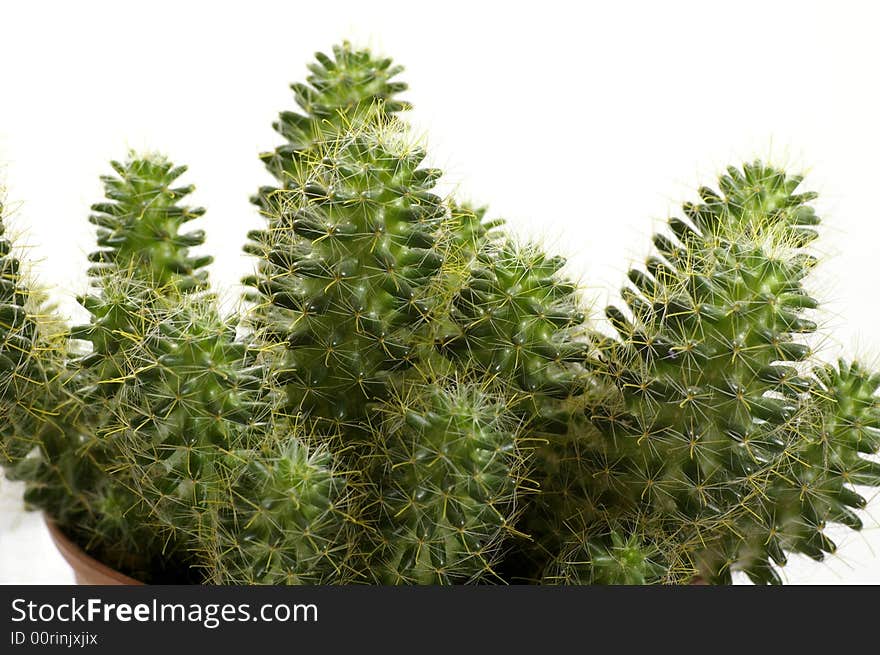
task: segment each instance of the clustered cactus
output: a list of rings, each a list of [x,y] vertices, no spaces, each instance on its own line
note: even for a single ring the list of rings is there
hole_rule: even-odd
[[[298,112],[282,112],[275,126],[285,143],[260,157],[275,180],[252,197],[266,224],[249,234],[245,250],[256,260],[239,313],[225,317],[207,279],[208,256],[193,254],[206,234],[182,229],[206,211],[181,204],[194,187],[177,185],[186,169],[157,154],[131,155],[103,179],[106,199],[92,207],[98,247],[90,256],[90,289],[79,300],[90,316],[87,324],[67,328],[26,275],[0,220],[0,450],[8,478],[25,482],[27,505],[45,510],[75,541],[104,562],[146,582],[199,582],[219,584],[410,584],[505,583],[565,584],[730,583],[738,570],[757,583],[777,583],[788,553],[802,553],[819,560],[836,549],[824,529],[834,522],[859,530],[863,500],[854,485],[880,486],[880,466],[869,457],[880,449],[879,375],[854,362],[820,363],[804,338],[818,329],[811,316],[818,304],[804,284],[816,261],[809,251],[819,221],[799,178],[757,161],[728,171],[653,238],[655,253],[629,274],[620,306],[606,309],[611,331],[592,320],[561,258],[511,236],[485,211],[434,191],[442,171],[424,166],[426,151],[407,133],[399,65],[344,44],[316,57],[306,84],[293,84]]]

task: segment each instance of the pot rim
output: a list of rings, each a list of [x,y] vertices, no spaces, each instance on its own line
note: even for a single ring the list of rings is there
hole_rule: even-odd
[[[55,545],[65,560],[76,571],[86,571],[98,577],[107,578],[109,584],[134,585],[143,585],[144,583],[128,576],[104,564],[87,553],[67,536],[53,518],[44,512],[44,521]]]

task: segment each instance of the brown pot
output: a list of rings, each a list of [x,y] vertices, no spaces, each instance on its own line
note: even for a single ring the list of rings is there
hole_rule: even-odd
[[[77,584],[84,585],[142,585],[143,583],[125,575],[103,564],[89,555],[81,548],[66,536],[50,517],[43,516],[51,537],[55,545],[66,561],[73,569]]]

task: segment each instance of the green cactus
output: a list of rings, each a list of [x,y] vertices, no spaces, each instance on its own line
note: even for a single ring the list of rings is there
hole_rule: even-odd
[[[287,111],[281,112],[273,127],[285,140],[284,144],[259,156],[279,186],[264,186],[251,198],[269,221],[268,231],[275,229],[278,217],[284,214],[288,196],[284,191],[296,188],[303,170],[315,160],[314,150],[325,149],[327,143],[339,139],[342,134],[355,130],[372,116],[390,118],[411,108],[410,103],[399,99],[398,95],[407,89],[407,84],[396,79],[403,69],[389,58],[376,57],[367,49],[354,49],[347,41],[333,48],[333,57],[316,52],[316,61],[309,65],[311,73],[306,84],[298,83],[291,84],[301,113]],[[448,240],[450,272],[466,267],[481,242],[502,223],[497,220],[484,220],[485,208],[475,209],[465,203],[452,202],[444,235]],[[259,306],[249,319],[257,325],[265,317],[259,309],[265,306],[263,297],[258,293],[247,296]]]
[[[112,393],[123,380],[127,346],[140,344],[146,329],[142,313],[165,297],[174,299],[187,292],[206,289],[207,271],[203,268],[213,260],[210,256],[193,257],[188,250],[205,242],[202,230],[180,234],[183,224],[204,214],[204,209],[181,206],[177,202],[193,191],[193,186],[173,187],[174,182],[186,171],[156,154],[138,158],[132,154],[126,163],[110,162],[119,177],[103,176],[106,201],[93,205],[89,221],[97,226],[97,250],[89,255],[92,265],[89,274],[97,293],[80,297],[80,302],[92,318],[91,323],[73,328],[70,337],[91,343],[91,352],[80,360],[83,369],[94,369],[90,375],[96,386],[81,389],[82,394]]]
[[[366,574],[385,584],[443,584],[501,580],[493,569],[503,553],[505,538],[513,532],[524,464],[519,421],[508,412],[502,397],[490,389],[447,381],[447,385],[410,386],[405,394],[381,404],[381,436],[363,469],[370,471],[368,478],[373,484],[366,511],[380,538],[367,559]]]
[[[201,270],[211,259],[190,257],[189,247],[203,242],[203,232],[179,233],[182,224],[200,216],[204,210],[179,206],[178,201],[192,191],[192,187],[172,186],[184,171],[157,155],[130,157],[125,163],[111,162],[118,176],[102,177],[107,201],[94,205],[90,222],[97,226],[97,250],[90,255],[93,292],[79,299],[92,318],[89,324],[74,327],[70,333],[74,344],[87,343],[89,350],[71,361],[72,371],[67,382],[71,394],[87,402],[82,416],[76,418],[83,434],[81,448],[99,470],[94,484],[101,492],[91,503],[97,509],[94,519],[78,526],[65,526],[98,555],[105,544],[119,543],[123,550],[114,565],[141,579],[153,580],[157,571],[167,571],[157,579],[184,577],[191,562],[182,542],[168,531],[171,524],[156,508],[168,512],[166,497],[153,492],[151,476],[133,474],[134,466],[145,468],[146,453],[164,449],[176,416],[164,420],[165,431],[158,430],[157,379],[162,376],[158,358],[177,346],[161,339],[159,332],[172,326],[166,320],[185,293],[205,289],[207,271]],[[189,438],[177,432],[170,435],[171,442]],[[126,556],[127,552],[143,554],[142,562]],[[171,468],[166,484],[173,484],[175,469]],[[186,465],[177,461],[178,470]]]
[[[501,222],[484,220],[485,210],[452,202],[448,207],[429,191],[440,171],[416,169],[425,153],[407,142],[404,125],[392,116],[411,107],[396,96],[408,87],[395,79],[403,68],[345,43],[333,48],[334,58],[318,53],[307,84],[292,84],[302,113],[283,112],[274,126],[287,143],[260,156],[281,187],[263,187],[253,199],[267,218],[267,229],[253,232],[246,250],[260,259],[257,274],[244,280],[254,291],[246,296],[255,305],[248,318],[262,344],[285,343],[300,351],[293,371],[284,373],[297,379],[289,388],[292,406],[335,421],[357,422],[363,415],[363,402],[370,399],[380,378],[388,377],[383,368],[407,367],[414,334],[400,334],[400,323],[419,323],[428,341],[441,337],[436,328],[449,314],[445,303],[470,267],[475,252]],[[344,319],[339,330],[329,324],[365,310],[388,316],[376,325],[347,327]],[[361,361],[365,349],[377,343],[389,362]],[[343,407],[328,405],[341,389],[351,389],[354,380],[358,387]],[[321,355],[337,362],[327,373],[328,385],[313,374],[322,370]],[[327,312],[326,320],[311,328],[311,307]],[[329,295],[323,289],[339,275],[345,284],[333,284]],[[342,345],[341,350],[314,337],[318,335]],[[306,356],[300,346],[311,346],[313,352]],[[323,265],[337,270],[312,270]],[[435,298],[432,304],[416,299]]]
[[[72,456],[77,440],[65,430],[61,412],[66,400],[63,385],[65,375],[63,333],[55,329],[58,322],[45,302],[43,295],[31,289],[25,278],[20,260],[14,255],[12,242],[6,237],[2,203],[0,206],[0,456],[8,478],[27,482],[26,499],[36,507],[45,503],[56,505],[62,515],[79,516],[83,507],[74,499],[82,490],[77,486],[68,486],[71,477],[76,480],[75,471],[87,468]],[[72,403],[65,411],[71,411]]]
[[[818,219],[808,203],[816,194],[795,192],[802,179],[755,162],[739,170],[732,168],[720,180],[723,196],[701,188],[702,204],[684,206],[692,226],[676,218],[669,221],[674,237],[654,236],[660,256],[649,257],[646,272],[631,270],[629,277],[634,286],[623,291],[630,315],[611,307],[607,313],[620,338],[597,337],[597,374],[607,393],[587,411],[604,438],[575,439],[579,450],[567,462],[599,473],[547,478],[548,485],[573,478],[576,484],[555,493],[582,499],[577,519],[557,517],[575,527],[568,549],[608,549],[615,522],[626,521],[626,516],[663,516],[658,538],[680,562],[683,551],[689,559],[679,566],[710,582],[729,582],[732,570],[742,569],[757,583],[779,580],[769,561],[783,562],[785,549],[816,554],[825,548],[815,532],[821,524],[807,507],[792,500],[802,491],[792,474],[800,460],[810,471],[825,465],[804,446],[814,441],[810,391],[815,384],[796,368],[811,352],[796,336],[816,330],[804,311],[817,306],[801,283],[816,261],[803,250],[816,235]],[[813,534],[791,538],[785,525],[788,513],[796,513],[799,525],[812,525]],[[598,541],[590,536],[592,521],[613,526]],[[845,516],[839,498],[821,500],[835,508],[837,518]],[[822,519],[834,520],[835,513],[823,506]]]
[[[300,112],[282,111],[273,127],[285,140],[284,144],[259,156],[279,186],[262,186],[251,199],[267,221],[266,234],[285,228],[279,221],[285,210],[287,190],[296,187],[298,174],[314,160],[314,151],[357,125],[371,115],[380,114],[388,117],[410,108],[410,104],[395,97],[407,88],[406,84],[394,79],[403,69],[388,58],[375,57],[369,50],[354,49],[347,41],[333,47],[333,58],[319,51],[309,66],[311,74],[305,83],[291,84]],[[253,306],[246,316],[250,327],[264,339],[283,339],[286,329],[279,326],[271,305],[259,289],[254,289],[255,278],[249,275],[243,282],[249,289],[244,296]],[[252,253],[255,246],[251,242],[244,250]]]
[[[324,448],[308,446],[305,439],[286,433],[282,438],[269,440],[264,447],[233,453],[239,464],[230,469],[230,494],[218,509],[218,521],[215,533],[199,545],[210,552],[205,579],[212,584],[329,584],[349,581],[353,575],[346,564],[348,551],[345,514],[346,480],[336,469],[332,456]]]
[[[204,242],[203,231],[180,234],[181,225],[204,214],[204,210],[178,204],[193,188],[172,186],[185,170],[156,155],[132,157],[125,163],[112,162],[119,177],[103,177],[107,201],[93,206],[92,222],[98,226],[98,250],[88,258],[95,264],[89,271],[96,291],[80,300],[92,317],[91,323],[72,329],[71,338],[91,343],[91,350],[74,362],[78,367],[68,382],[77,397],[98,400],[86,411],[83,447],[104,473],[105,497],[100,499],[99,519],[92,527],[98,542],[127,542],[133,549],[167,561],[166,566],[181,569],[191,566],[185,538],[202,530],[209,498],[216,492],[215,458],[231,443],[237,443],[238,426],[261,420],[258,405],[247,398],[259,384],[245,361],[245,346],[233,342],[234,330],[220,319],[213,296],[206,294],[208,257],[192,257],[188,249]]]
[[[314,150],[299,160],[290,190],[284,192],[284,212],[265,230],[252,232],[247,250],[261,259],[258,273],[248,280],[272,306],[261,341],[268,347],[277,342],[287,351],[275,375],[285,384],[291,409],[313,418],[315,426],[355,425],[366,416],[367,404],[381,394],[390,374],[412,365],[416,333],[430,315],[432,299],[427,293],[443,262],[443,254],[436,246],[436,232],[448,214],[443,203],[431,190],[440,172],[419,167],[426,153],[409,142],[402,125],[375,113],[357,128],[315,146]]]
[[[351,482],[369,507],[381,507],[387,488],[357,466],[378,457],[366,469],[378,471],[391,455],[378,455],[375,449],[389,437],[370,426],[371,404],[389,394],[414,362],[441,375],[444,362],[431,359],[430,343],[445,315],[449,290],[469,271],[475,251],[497,223],[484,220],[484,212],[463,204],[447,205],[430,191],[440,171],[418,168],[425,152],[409,143],[404,125],[389,115],[407,107],[392,97],[406,86],[386,81],[400,71],[386,60],[377,63],[364,51],[353,56],[345,45],[336,51],[338,66],[323,57],[310,82],[318,92],[295,86],[306,116],[285,114],[276,128],[290,143],[263,158],[283,188],[264,187],[255,200],[269,219],[267,229],[252,233],[247,251],[260,259],[258,274],[245,281],[259,292],[249,297],[256,303],[251,321],[265,350],[287,350],[269,366],[286,389],[291,414],[308,416],[310,428],[343,440],[342,454],[357,445]],[[387,582],[432,582],[429,556],[449,559],[449,570],[435,575],[439,582],[477,577],[499,540],[479,532],[488,530],[486,517],[474,518],[468,529],[458,528],[457,541],[449,536],[448,520],[438,515],[432,547],[419,552],[411,564],[400,552],[383,545],[367,559],[389,560],[378,574],[360,570],[354,579],[381,579]],[[367,550],[377,548],[362,530],[356,530],[349,540]],[[481,551],[464,554],[464,538],[487,540]],[[387,536],[389,525],[379,520],[378,533]],[[408,398],[415,387],[405,385]]]
[[[670,548],[651,543],[651,532],[645,529],[649,526],[637,520],[628,530],[614,529],[590,534],[589,538],[567,541],[566,547],[546,569],[542,584],[563,584],[642,585],[653,583],[675,581],[668,577],[671,570],[669,563]]]
[[[296,184],[298,172],[302,167],[301,159],[326,140],[345,130],[364,113],[378,109],[389,116],[410,108],[409,103],[398,99],[397,95],[407,89],[407,85],[394,79],[404,69],[389,58],[378,58],[367,50],[354,49],[348,42],[333,47],[333,58],[319,52],[315,54],[316,61],[309,65],[310,74],[306,84],[296,83],[290,85],[302,113],[283,111],[272,127],[287,141],[273,151],[261,154],[261,158],[269,172],[274,176],[280,187],[265,186],[252,198],[252,202],[260,207],[266,216],[273,217],[279,213],[277,202],[279,189],[287,189]]]
[[[609,452],[598,454],[599,470],[610,470],[590,495],[614,497],[614,505],[630,504],[640,512],[678,515],[699,527],[702,519],[718,530],[738,521],[731,513],[746,513],[747,500],[775,474],[776,461],[787,448],[786,436],[799,407],[799,397],[810,385],[791,364],[805,360],[810,350],[792,337],[816,329],[802,314],[816,303],[803,291],[802,280],[815,261],[801,249],[815,236],[816,215],[807,204],[815,195],[794,193],[801,180],[758,163],[731,170],[720,181],[723,197],[706,188],[699,190],[704,204],[684,206],[693,227],[676,218],[668,222],[675,238],[658,235],[653,239],[661,257],[649,257],[646,272],[630,270],[631,287],[623,291],[632,319],[614,307],[606,312],[620,339],[597,339],[604,379],[619,392],[619,405],[607,402],[593,410],[591,418],[604,434]],[[723,581],[730,573],[716,562],[699,562],[696,567],[704,578]],[[764,578],[764,566],[755,559],[746,571],[756,579]]]
[[[128,321],[138,329],[128,331],[122,368],[127,382],[114,398],[112,416],[105,418],[95,438],[115,443],[116,459],[134,491],[148,509],[156,533],[172,533],[190,558],[189,567],[198,566],[205,580],[226,583],[297,583],[331,581],[341,574],[341,563],[332,558],[345,542],[335,538],[344,524],[341,513],[331,510],[345,487],[345,480],[333,472],[329,453],[309,448],[285,418],[274,414],[277,393],[247,345],[236,340],[234,324],[220,317],[215,296],[202,290],[204,277],[196,266],[177,269],[182,277],[165,276],[166,287],[137,289],[135,306],[127,305]],[[120,288],[132,296],[132,276],[102,275],[103,293],[126,303]],[[167,173],[178,170],[163,162],[144,176],[144,186],[167,187]],[[169,213],[182,216],[201,215],[203,210],[178,209],[174,204]],[[135,205],[144,194],[118,201]],[[177,254],[182,261],[194,261],[184,249]],[[135,159],[128,166],[143,172],[144,167]],[[146,211],[133,211],[131,215],[148,216]],[[201,284],[189,283],[196,275]],[[109,356],[119,361],[119,351]],[[171,240],[177,233],[169,228]]]
[[[178,205],[179,201],[193,191],[193,185],[177,187],[172,186],[186,170],[185,166],[176,167],[164,157],[154,154],[138,158],[131,153],[127,162],[110,162],[118,176],[102,176],[107,201],[91,206],[94,213],[88,220],[97,227],[97,243],[100,248],[89,255],[89,260],[95,264],[88,272],[96,279],[121,270],[163,292],[182,292],[204,288],[208,272],[203,268],[213,260],[210,256],[195,257],[190,254],[189,248],[203,244],[205,235],[203,230],[180,234],[183,224],[203,216],[205,209]]]
[[[857,364],[817,365],[804,338],[816,330],[804,281],[816,262],[807,251],[819,222],[799,178],[756,162],[722,175],[720,193],[700,188],[701,203],[684,205],[686,220],[672,218],[644,269],[630,271],[622,309],[607,309],[614,337],[588,324],[576,287],[560,273],[565,261],[532,244],[519,245],[481,210],[435,192],[440,171],[422,166],[426,155],[395,115],[406,108],[399,66],[345,43],[313,62],[307,84],[293,84],[299,112],[283,112],[275,126],[286,142],[261,158],[276,181],[253,197],[267,221],[244,248],[257,259],[244,310],[226,318],[208,284],[203,230],[184,232],[184,225],[205,212],[182,204],[193,187],[177,185],[184,170],[158,155],[132,156],[103,179],[107,201],[92,206],[99,248],[90,256],[91,291],[80,299],[90,322],[67,330],[22,273],[0,219],[0,456],[8,477],[25,481],[27,505],[48,511],[70,536],[103,562],[145,581],[223,584],[419,584],[504,583],[575,584],[728,583],[739,570],[758,583],[778,582],[789,552],[821,559],[836,548],[825,532],[833,522],[861,529],[859,485],[880,486],[880,466],[870,457],[880,451],[880,376]]]
[[[4,374],[2,387],[3,439],[8,478],[25,482],[25,501],[29,507],[46,510],[79,541],[111,566],[160,578],[166,566],[146,545],[152,535],[148,527],[139,528],[125,512],[136,500],[104,474],[92,452],[84,447],[82,428],[83,401],[67,391],[71,374],[66,365],[66,334],[35,293],[27,289],[21,278],[20,265],[10,254],[8,240],[0,242],[2,279],[5,307],[15,308],[3,325]]]
[[[579,305],[575,285],[558,277],[557,273],[565,262],[561,257],[549,257],[535,246],[516,247],[511,241],[490,239],[480,248],[467,280],[454,299],[450,316],[456,329],[442,339],[441,350],[456,360],[475,367],[484,373],[506,379],[526,393],[564,399],[580,390],[577,364],[583,360],[587,349],[586,344],[571,337],[575,330],[585,319]]]
[[[37,436],[46,421],[51,418],[51,399],[47,404],[47,395],[57,395],[56,379],[59,373],[52,359],[54,347],[46,342],[39,324],[39,305],[23,280],[20,261],[12,254],[12,242],[6,237],[3,219],[3,205],[0,203],[0,423],[2,427],[1,454],[6,462],[19,461],[39,443]]]
[[[829,524],[838,523],[855,530],[862,529],[862,521],[854,511],[865,507],[866,501],[852,486],[880,486],[880,465],[862,455],[875,455],[880,449],[880,408],[876,391],[880,388],[880,374],[870,373],[858,364],[840,360],[836,366],[828,365],[816,368],[807,406],[795,428],[797,433],[787,453],[788,469],[772,481],[763,501],[767,521],[755,532],[768,541],[768,553],[775,564],[782,566],[786,563],[785,552],[799,552],[821,561],[826,553],[836,552],[836,546],[823,532]]]

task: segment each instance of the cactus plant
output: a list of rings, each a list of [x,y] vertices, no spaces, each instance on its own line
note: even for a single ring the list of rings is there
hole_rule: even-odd
[[[810,314],[817,304],[804,284],[816,261],[809,252],[819,221],[799,178],[756,161],[720,177],[720,192],[700,188],[701,203],[684,205],[686,219],[672,218],[643,269],[630,270],[623,307],[606,310],[613,336],[590,322],[575,285],[563,275],[564,260],[531,243],[518,242],[480,208],[436,192],[441,171],[424,166],[426,154],[400,118],[401,67],[344,43],[312,64],[306,84],[293,84],[299,111],[282,113],[275,127],[286,143],[260,156],[276,182],[254,195],[266,226],[249,234],[245,250],[256,259],[242,310],[225,317],[208,280],[203,230],[182,231],[206,211],[182,204],[193,188],[177,184],[185,169],[156,154],[132,155],[103,178],[106,200],[92,207],[98,247],[89,257],[91,289],[80,298],[89,322],[67,329],[22,270],[0,218],[0,455],[9,478],[25,481],[28,505],[46,510],[75,540],[104,562],[145,581],[226,584],[417,584],[502,583],[578,584],[729,583],[739,570],[758,583],[776,582],[789,552],[821,559],[836,548],[824,531],[833,522],[860,529],[858,485],[880,486],[880,466],[869,457],[880,449],[880,376],[855,363],[821,364],[805,339],[818,329]]]
[[[347,41],[333,48],[333,57],[317,52],[306,83],[291,84],[300,112],[282,111],[273,127],[285,139],[285,143],[260,156],[267,170],[275,179],[278,186],[262,186],[251,199],[260,209],[268,224],[265,230],[254,232],[245,250],[261,258],[259,273],[244,280],[254,290],[247,296],[256,306],[249,316],[250,322],[266,327],[267,315],[272,313],[271,295],[258,288],[262,279],[273,277],[275,268],[267,264],[263,244],[266,235],[290,229],[281,220],[290,209],[291,194],[286,192],[300,188],[304,174],[333,143],[340,145],[340,136],[370,125],[374,131],[393,117],[396,127],[387,132],[403,132],[407,129],[397,116],[412,107],[409,102],[397,97],[408,88],[406,83],[395,79],[404,69],[387,58],[376,57],[367,50],[354,49]],[[445,275],[456,277],[466,272],[475,253],[501,221],[485,219],[486,209],[451,201],[445,217],[443,235],[431,235],[444,250]],[[286,318],[268,319],[269,325],[282,324],[277,330],[284,334]],[[272,338],[273,330],[264,330],[263,338]],[[423,233],[421,239],[432,239]],[[444,288],[454,288],[450,282]],[[430,233],[432,225],[425,228]]]
[[[50,386],[57,392],[56,380],[59,371],[53,369],[51,359],[45,362],[37,356],[40,349],[47,347],[40,342],[44,338],[39,323],[39,308],[34,306],[34,297],[23,279],[21,264],[12,251],[12,242],[6,237],[2,203],[0,206],[0,331],[0,395],[2,406],[3,454],[6,461],[19,461],[39,442],[32,437],[45,425],[49,408],[43,404],[43,391]]]
[[[578,516],[556,517],[573,527],[574,546],[562,544],[561,549],[592,554],[597,562],[624,543],[646,536],[668,549],[667,576],[676,566],[685,579],[695,574],[710,582],[729,582],[732,570],[743,569],[756,583],[779,581],[770,561],[783,564],[785,549],[817,556],[834,549],[821,532],[826,522],[843,521],[856,528],[846,506],[864,503],[844,485],[848,479],[877,484],[872,465],[857,457],[858,449],[877,450],[871,430],[875,413],[872,382],[846,379],[848,367],[814,380],[802,366],[811,350],[798,336],[817,329],[805,312],[817,305],[802,285],[815,260],[804,249],[816,236],[817,216],[808,203],[816,194],[796,192],[801,180],[758,162],[730,170],[720,180],[722,195],[702,187],[702,204],[684,206],[690,224],[674,217],[669,223],[672,235],[654,235],[659,254],[648,259],[646,271],[630,270],[631,286],[623,291],[629,315],[611,306],[607,314],[619,337],[597,336],[593,369],[607,393],[587,410],[600,434],[573,440],[579,449],[566,463],[596,472],[548,476],[549,483],[572,479],[583,501],[567,504]],[[849,420],[857,422],[852,434],[844,427]]]
[[[1,244],[4,300],[9,311],[2,324],[5,364],[3,384],[3,442],[8,478],[26,482],[25,499],[29,506],[49,510],[57,521],[75,531],[78,539],[110,565],[147,575],[161,576],[166,566],[148,545],[153,534],[147,525],[142,527],[125,512],[137,499],[104,474],[95,453],[84,447],[81,425],[85,404],[69,391],[71,376],[66,364],[66,333],[46,329],[58,320],[44,313],[47,308],[40,303],[38,294],[28,287],[23,278],[20,263],[10,252],[10,242],[4,239]]]
[[[497,223],[484,220],[484,212],[456,202],[447,204],[431,190],[440,171],[419,168],[425,151],[411,143],[403,123],[390,115],[406,107],[391,95],[406,85],[385,81],[401,69],[344,48],[337,50],[335,63],[320,55],[310,80],[313,90],[295,86],[304,115],[283,114],[277,128],[290,142],[264,158],[282,188],[263,187],[256,199],[267,218],[267,229],[251,233],[247,251],[259,257],[258,272],[246,281],[255,289],[255,337],[265,350],[284,348],[280,359],[270,358],[269,369],[286,390],[291,415],[304,417],[311,430],[345,442],[331,442],[349,460],[349,483],[355,491],[357,523],[368,527],[350,536],[368,570],[358,572],[359,579],[394,583],[463,581],[484,575],[504,536],[506,502],[513,508],[512,453],[487,461],[494,471],[482,490],[464,484],[476,456],[464,430],[472,422],[505,452],[515,450],[516,438],[510,429],[500,429],[498,416],[468,418],[461,404],[474,396],[460,393],[454,402],[447,385],[434,379],[448,369],[431,351],[455,288],[468,273],[475,253]],[[427,495],[409,505],[414,484]],[[391,408],[388,397],[408,400]],[[486,508],[486,498],[495,498],[499,507]],[[391,422],[390,415],[408,418]]]
[[[347,567],[348,550],[344,517],[346,478],[337,471],[333,456],[325,448],[309,446],[305,441],[287,433],[277,440],[270,437],[261,448],[237,451],[231,456],[239,465],[229,467],[227,496],[218,498],[216,529],[196,543],[206,554],[205,580],[215,584],[314,584],[347,582],[353,575]]]
[[[521,494],[519,478],[526,469],[519,422],[510,414],[496,390],[448,380],[445,384],[409,387],[403,395],[394,396],[381,405],[380,437],[363,466],[376,489],[367,496],[368,507],[359,516],[372,518],[377,534],[375,549],[368,551],[367,571],[384,584],[440,584],[500,580],[493,567],[497,565],[514,524]]]
[[[97,448],[110,448],[114,476],[122,478],[157,535],[176,540],[179,549],[211,576],[253,573],[252,579],[265,579],[267,563],[247,560],[238,568],[217,565],[211,551],[231,526],[250,514],[255,490],[261,494],[260,512],[267,512],[272,490],[288,489],[296,475],[304,475],[303,485],[317,485],[302,468],[310,463],[309,449],[292,433],[277,434],[268,444],[265,437],[273,428],[263,375],[247,345],[235,339],[235,325],[221,318],[215,297],[206,291],[206,272],[202,270],[211,258],[190,256],[188,248],[202,243],[204,232],[179,235],[180,225],[204,212],[177,204],[193,187],[171,188],[183,169],[156,155],[113,165],[121,177],[104,179],[109,202],[95,206],[93,221],[102,226],[98,243],[113,246],[90,258],[104,263],[91,271],[102,293],[84,301],[95,317],[91,325],[76,329],[72,335],[92,341],[92,352],[82,360],[83,394],[99,388],[115,390],[104,404],[99,426],[92,432]],[[273,544],[278,535],[258,529],[256,515],[236,533],[253,549]],[[304,506],[283,510],[286,521],[277,523],[283,533],[309,512]],[[298,566],[284,565],[289,575],[301,576],[311,565],[301,559]],[[297,453],[304,454],[306,464],[298,465]]]
[[[584,314],[578,307],[574,285],[553,278],[564,262],[560,257],[548,257],[535,246],[520,249],[510,242],[490,245],[478,253],[478,262],[465,286],[459,292],[453,307],[453,317],[460,331],[447,337],[442,345],[451,355],[474,363],[482,369],[513,379],[526,392],[542,392],[554,396],[568,397],[572,392],[571,380],[565,374],[564,364],[582,360],[586,350],[585,345],[565,341],[563,331],[584,322]]]
[[[295,83],[291,85],[297,103],[302,113],[291,111],[282,111],[273,127],[285,140],[284,144],[260,156],[268,170],[275,178],[280,187],[262,186],[252,200],[268,216],[278,215],[278,208],[275,202],[279,189],[288,189],[295,182],[300,159],[320,143],[342,131],[363,113],[378,110],[390,116],[409,108],[409,102],[398,99],[397,95],[407,89],[406,83],[394,79],[404,70],[389,58],[377,58],[367,50],[354,49],[347,41],[334,47],[332,57],[320,52],[315,55],[316,61],[309,65],[310,73],[306,83]]]
[[[191,257],[189,248],[203,243],[204,232],[179,233],[181,225],[205,212],[178,204],[193,188],[172,186],[186,167],[176,167],[158,154],[112,164],[119,177],[103,177],[107,201],[94,205],[90,221],[98,226],[98,249],[88,257],[95,264],[89,271],[96,291],[80,300],[91,316],[91,323],[73,328],[70,337],[90,343],[90,352],[78,360],[79,369],[72,378],[76,394],[85,398],[103,398],[92,435],[95,449],[110,447],[114,457],[121,452],[131,456],[128,464],[143,464],[147,469],[135,478],[143,485],[153,485],[152,465],[161,469],[161,489],[156,489],[155,503],[173,503],[182,496],[188,504],[204,502],[199,490],[192,485],[204,463],[199,455],[199,445],[229,443],[231,426],[250,418],[246,401],[236,396],[229,383],[245,373],[241,346],[232,343],[231,333],[211,311],[210,298],[198,294],[206,285],[208,257]],[[115,448],[121,442],[129,442],[126,450]],[[150,452],[139,452],[142,443]],[[141,458],[150,457],[148,466]]]
[[[442,253],[437,250],[435,234],[447,212],[442,200],[431,192],[439,171],[420,167],[425,152],[406,141],[399,125],[375,112],[361,124],[314,146],[314,151],[300,157],[290,190],[283,193],[283,210],[267,230],[252,232],[249,251],[261,258],[260,272],[249,281],[271,302],[273,311],[264,340],[269,345],[281,334],[287,353],[278,375],[283,378],[291,407],[323,424],[355,424],[365,417],[367,403],[376,398],[389,374],[412,364],[415,333],[428,315],[431,298],[424,293],[442,265]]]
[[[544,399],[566,399],[583,389],[579,365],[587,352],[587,344],[576,337],[585,320],[575,285],[557,275],[566,261],[560,257],[549,257],[533,243],[518,247],[510,238],[489,239],[483,241],[470,268],[468,276],[456,293],[450,311],[452,330],[444,335],[440,343],[441,350],[463,367],[472,367],[485,374],[506,380],[519,391],[532,397],[534,407],[540,410]]]

